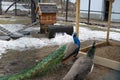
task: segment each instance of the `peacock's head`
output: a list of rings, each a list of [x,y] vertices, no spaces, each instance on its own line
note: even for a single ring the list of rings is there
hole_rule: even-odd
[[[75,31],[73,34],[73,37],[76,37],[77,35],[77,33]]]
[[[94,54],[96,49],[96,45],[95,47],[96,42],[94,41],[92,46],[89,50],[87,54],[87,56],[91,58],[92,60],[94,58]]]

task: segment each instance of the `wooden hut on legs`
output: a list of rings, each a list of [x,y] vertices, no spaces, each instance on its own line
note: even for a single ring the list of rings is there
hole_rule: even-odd
[[[54,25],[52,24],[56,23],[56,19],[57,7],[55,3],[38,3],[36,11],[38,15],[40,24],[40,33],[45,33],[47,31],[48,25]]]

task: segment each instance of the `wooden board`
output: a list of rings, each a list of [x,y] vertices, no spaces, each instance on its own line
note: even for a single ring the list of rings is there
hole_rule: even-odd
[[[96,47],[99,47],[105,46],[109,45],[105,42],[99,42],[101,43],[96,43]],[[89,50],[92,46],[91,44],[90,46],[84,47],[86,48],[81,48],[81,50],[79,51],[85,52]]]
[[[109,46],[107,45],[114,46],[120,46],[120,44],[117,44],[119,43],[109,41],[109,42],[108,44],[105,40],[105,42],[101,42],[96,44],[97,49],[98,47]],[[89,46],[83,48],[82,47],[80,51],[85,52],[89,50],[92,46],[93,45],[89,45]]]
[[[39,18],[40,24],[46,24],[44,25],[52,24],[56,23],[56,14],[50,13],[52,14],[48,13],[50,14],[45,13],[41,15],[39,15]]]
[[[97,56],[95,56],[94,59],[94,63],[102,66],[110,68],[116,70],[120,71],[120,62],[112,60],[105,58]],[[78,52],[81,53],[77,56],[80,57],[80,54],[85,55],[87,54],[84,52]]]
[[[119,46],[120,48],[120,44],[117,44],[120,42],[115,41],[117,42],[109,42],[109,45],[114,46]]]
[[[94,61],[94,63],[102,66],[110,68],[116,70],[120,71],[120,62],[112,60],[105,58],[97,56],[95,56]],[[97,42],[96,47],[101,47],[110,45],[111,46],[120,46],[120,45],[114,42],[109,42],[109,44],[106,42],[100,42],[102,43],[98,43]],[[82,55],[86,55],[85,51],[86,53],[92,45],[89,46],[81,49],[81,51],[79,51],[79,53],[77,57],[80,57]],[[72,56],[71,58],[65,61],[64,63],[68,62],[74,59],[73,58]]]

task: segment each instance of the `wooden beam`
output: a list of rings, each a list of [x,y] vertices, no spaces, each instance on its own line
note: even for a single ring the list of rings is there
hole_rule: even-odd
[[[79,35],[79,27],[80,15],[80,0],[76,0],[76,31],[78,37]]]
[[[101,43],[96,43],[96,47],[99,47],[105,46],[109,45],[105,42],[99,42]],[[92,46],[91,44],[90,46],[84,47],[86,48],[81,48],[81,50],[79,51],[85,52],[89,50]]]
[[[106,24],[108,24],[107,37],[106,42],[109,43],[109,40],[110,28],[111,19],[112,7],[113,0],[110,0],[109,3],[109,12],[108,19],[108,23]]]
[[[117,43],[119,42],[109,42],[109,45],[114,46],[119,46],[120,48],[120,44]]]
[[[97,64],[110,68],[116,70],[120,71],[120,62],[112,60],[109,59],[96,56],[95,55],[94,63]]]
[[[94,59],[94,63],[102,66],[110,68],[116,70],[120,71],[120,62],[112,60],[105,58],[97,56],[95,56]],[[86,53],[84,53],[89,50],[89,49],[92,45],[89,46],[85,48],[80,49],[82,50],[80,51],[79,52],[78,56],[76,57],[79,57],[83,55],[86,55]],[[107,46],[108,44],[105,42],[100,42],[102,43],[97,43],[96,46],[97,47]],[[63,62],[63,64],[65,64],[75,59],[72,55],[71,57]],[[109,42],[109,45],[114,46],[115,45],[116,46],[120,46],[120,45],[116,44],[118,43]],[[85,52],[80,52],[83,51]]]
[[[107,45],[114,46],[120,46],[120,44],[117,43],[119,42],[113,42],[109,41],[107,44],[106,41],[105,42],[101,42],[96,44],[97,49],[98,47],[109,46]],[[89,45],[89,46],[83,48],[82,47],[80,51],[85,52],[89,50],[92,46],[93,45]]]
[[[116,70],[120,71],[120,62],[112,60],[106,58],[98,57],[100,56],[95,56],[94,59],[94,63],[102,66],[110,68]],[[86,53],[84,52],[79,52],[80,54],[79,53],[78,57],[82,56],[79,54],[86,55]]]

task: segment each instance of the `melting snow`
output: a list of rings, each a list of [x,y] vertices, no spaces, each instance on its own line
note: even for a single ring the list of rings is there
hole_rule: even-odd
[[[39,38],[27,37],[23,37],[16,40],[12,40],[8,41],[0,40],[0,54],[5,53],[7,49],[20,50],[28,49],[33,48],[40,48],[44,46],[55,45],[59,45],[68,43],[73,41],[72,36],[65,33],[63,34],[65,35],[61,34],[56,34],[55,38],[50,39],[46,38]],[[87,28],[80,27],[79,39],[82,41],[89,40],[102,40],[106,38],[106,32],[104,31],[93,31]],[[5,25],[1,24],[3,25],[0,24],[0,26],[1,26],[11,31],[12,32],[14,32],[18,30],[23,28],[24,25],[18,24],[3,24]],[[120,33],[116,32],[110,32],[110,39],[111,39],[115,40],[120,41]],[[119,31],[120,29],[115,29],[113,30]],[[35,30],[39,29],[39,27],[37,28],[35,28]],[[31,27],[30,31],[32,29]]]

